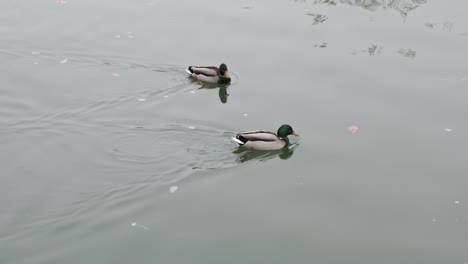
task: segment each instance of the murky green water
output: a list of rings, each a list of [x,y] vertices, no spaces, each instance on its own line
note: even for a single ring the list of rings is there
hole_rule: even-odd
[[[178,1],[150,0],[138,1],[43,0],[37,1],[5,1],[1,4],[0,43],[1,75],[0,98],[0,263],[355,263],[468,263],[468,124],[467,120],[468,72],[468,2],[464,0],[438,1],[412,0],[248,1]],[[237,148],[230,139],[236,132],[257,129],[276,130],[282,123],[289,123],[303,136],[287,151],[250,154]],[[225,61],[235,80],[227,88],[214,85],[202,90],[183,70],[188,64],[215,65]]]

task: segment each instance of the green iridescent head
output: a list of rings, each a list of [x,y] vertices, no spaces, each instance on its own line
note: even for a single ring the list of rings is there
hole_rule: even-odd
[[[299,134],[295,132],[294,131],[290,125],[285,124],[281,126],[280,127],[277,132],[278,137],[283,138],[287,137],[289,135],[299,136]]]

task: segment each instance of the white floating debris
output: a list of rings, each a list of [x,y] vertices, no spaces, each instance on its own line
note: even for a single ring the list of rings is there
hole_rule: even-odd
[[[193,94],[197,93],[195,91],[191,91],[192,95]]]
[[[139,98],[138,100],[139,102],[143,102],[147,100],[146,98]]]
[[[167,95],[162,96],[165,98],[166,98],[170,97]]]
[[[452,130],[453,129],[447,128],[443,129],[447,132],[451,132]]]
[[[114,77],[120,77],[120,74],[118,73],[112,73],[111,75]]]
[[[348,130],[353,134],[355,134],[359,129],[359,127],[355,125],[351,125],[349,128],[348,126]]]
[[[176,186],[171,186],[170,189],[170,193],[173,193],[177,191],[178,187]]]
[[[34,55],[36,55],[40,54],[40,52],[34,51],[30,52]]]
[[[59,62],[62,64],[69,62],[68,61],[68,59],[63,59],[63,60]]]
[[[242,115],[245,117],[249,115],[246,113]]]
[[[432,222],[436,222],[436,219],[434,218],[433,217]]]
[[[458,201],[454,201],[455,204],[458,204],[461,203],[457,200]]]
[[[128,222],[132,225],[131,226],[135,227],[139,227],[147,230],[151,230],[151,229],[145,226],[139,224],[135,222]]]
[[[190,126],[187,128],[191,129],[195,129],[195,127],[194,126]]]
[[[33,64],[38,65],[39,63],[38,62],[34,62]]]

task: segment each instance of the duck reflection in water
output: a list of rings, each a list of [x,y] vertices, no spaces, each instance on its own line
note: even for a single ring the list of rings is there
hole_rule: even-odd
[[[224,104],[227,103],[228,97],[229,95],[227,89],[229,85],[230,84],[221,84],[204,83],[204,85],[196,90],[213,90],[218,89],[218,93],[220,101]],[[194,81],[192,82],[196,82],[196,80],[191,79]]]
[[[250,150],[242,147],[238,147],[237,149],[233,151],[233,154],[239,155],[238,156],[237,162],[242,163],[250,160],[257,159],[260,161],[264,161],[278,157],[281,159],[286,160],[290,158],[291,158],[294,153],[294,150],[297,146],[297,144],[293,144],[289,146],[278,150],[266,151]]]

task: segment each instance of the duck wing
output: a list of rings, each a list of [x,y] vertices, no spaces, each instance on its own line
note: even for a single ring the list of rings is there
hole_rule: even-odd
[[[243,137],[249,141],[264,141],[266,142],[275,141],[279,140],[278,136],[274,133],[270,131],[266,131],[263,130],[259,131],[255,131],[239,133],[237,136],[238,137],[242,136]]]
[[[202,67],[192,66],[191,69],[192,70],[194,74],[201,74],[207,76],[219,76],[219,69],[216,67],[212,66]]]

